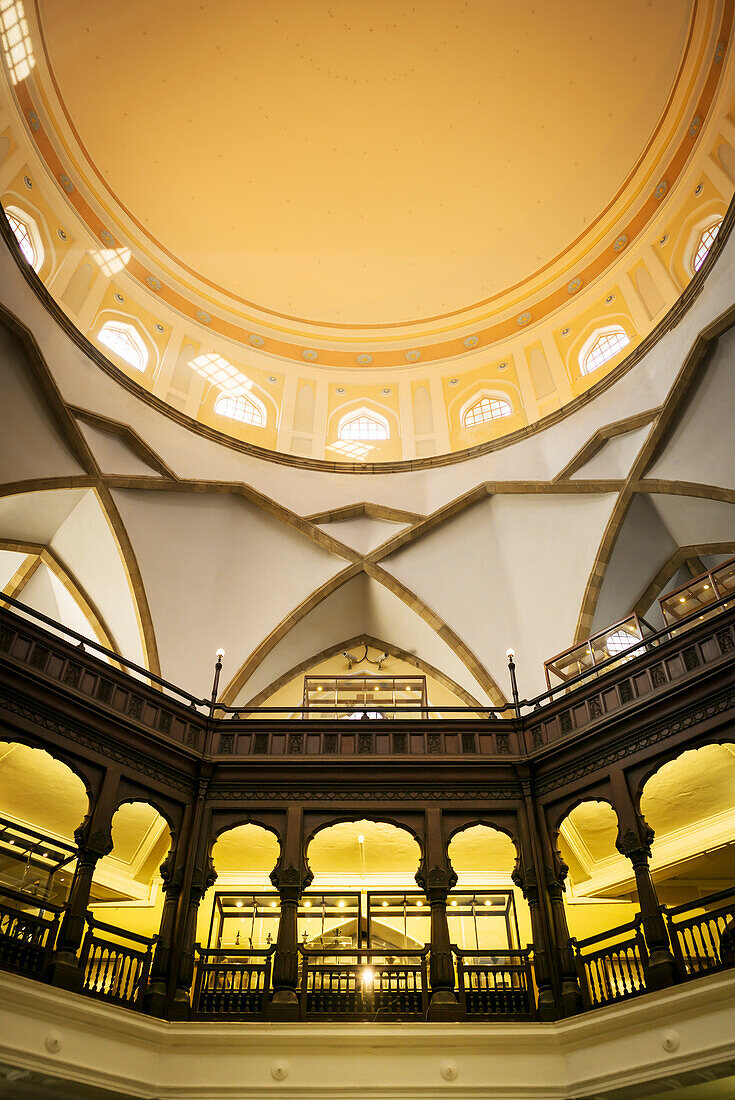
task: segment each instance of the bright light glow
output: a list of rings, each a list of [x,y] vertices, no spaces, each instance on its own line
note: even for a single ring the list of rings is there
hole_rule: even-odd
[[[243,902],[241,901],[236,902],[236,908],[242,908],[243,906]]]
[[[506,651],[506,657],[512,660],[515,656],[515,652],[512,648],[508,648]]]
[[[457,902],[456,900],[452,900],[450,904],[454,907],[456,907],[458,903]]]
[[[589,374],[613,358],[629,344],[630,340],[624,329],[620,326],[612,326],[595,334],[584,346],[580,354],[580,367],[583,374]]]
[[[384,907],[388,907],[389,902],[385,900],[382,902],[382,906]]]
[[[341,423],[339,431],[339,438],[346,441],[365,440],[385,440],[389,438],[388,428],[386,423],[367,413],[361,412]]]
[[[270,907],[272,908],[276,908],[277,907],[277,903],[274,901],[270,903]]]
[[[503,400],[483,396],[464,413],[463,420],[464,427],[473,427],[492,420],[512,415],[512,409],[509,403]]]
[[[680,597],[679,603],[684,603],[686,602],[685,597]]]
[[[194,370],[212,384],[225,393],[233,395],[242,395],[252,387],[252,381],[237,368],[223,357],[215,353],[211,353],[198,356],[191,360],[189,364]]]
[[[22,0],[0,0],[0,23],[2,44],[12,83],[17,84],[26,79],[35,63],[31,41]]]
[[[99,341],[127,363],[142,372],[146,367],[148,360],[148,351],[136,328],[132,325],[121,321],[109,321],[104,324],[98,333]]]
[[[417,900],[416,904],[418,908],[419,907],[423,906],[423,904],[424,904],[422,900]]]
[[[719,219],[704,230],[699,240],[695,253],[692,265],[695,272],[697,272],[703,264],[718,233],[723,219]]]
[[[345,901],[341,900],[338,903],[338,907],[343,908],[345,907]]]
[[[223,394],[216,400],[214,410],[218,414],[229,417],[254,426],[261,427],[265,426],[264,412],[251,400],[243,395],[237,396]]]
[[[372,969],[368,967],[365,967],[362,972],[362,978],[363,984],[368,985],[372,985],[374,978],[374,973]]]
[[[363,845],[365,841],[364,835],[360,834],[357,839],[358,840],[358,844]]]
[[[304,907],[306,908],[310,908],[312,904],[311,901],[308,900],[304,902]]]
[[[17,240],[21,250],[27,262],[35,271],[39,270],[43,262],[43,250],[40,244],[39,234],[33,220],[16,208],[9,205],[6,209],[6,217]]]
[[[606,641],[606,648],[608,653],[612,656],[620,653],[627,649],[637,640],[624,631],[616,631],[608,637]]]
[[[338,440],[327,447],[332,450],[347,457],[355,460],[362,461],[369,453],[372,448],[368,445],[362,444],[354,441],[344,440]]]
[[[219,660],[220,659],[224,658],[225,654],[225,650],[222,648],[218,648],[216,651],[216,656]]]
[[[127,265],[131,257],[131,250],[128,248],[121,247],[114,249],[104,249],[91,253],[94,259],[100,267],[103,274],[109,277],[122,271]]]

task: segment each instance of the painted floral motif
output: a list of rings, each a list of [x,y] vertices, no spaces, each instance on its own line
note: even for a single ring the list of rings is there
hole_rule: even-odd
[[[71,194],[74,193],[75,189],[74,185],[66,173],[62,173],[59,177],[59,181],[62,187],[67,194]]]
[[[463,344],[466,348],[470,349],[476,347],[479,341],[479,337],[476,335],[469,335],[464,338]]]
[[[263,347],[264,339],[261,335],[253,333],[249,335],[248,340],[251,345],[257,347]]]
[[[689,135],[694,136],[699,130],[701,126],[702,120],[701,116],[697,115],[693,118],[689,128]]]
[[[318,358],[318,354],[316,350],[312,349],[304,349],[302,352],[302,357],[306,360],[313,361]]]
[[[726,46],[725,42],[719,42],[716,48],[714,58],[714,62],[719,65],[722,61],[724,56]]]
[[[156,277],[152,275],[149,275],[146,280],[147,285],[154,291],[160,291],[162,285],[160,280]]]
[[[195,318],[201,323],[206,324],[210,324],[212,320],[211,315],[207,312],[201,309],[196,312]]]
[[[623,250],[626,246],[628,242],[628,237],[626,233],[621,233],[616,239],[613,244],[614,251],[619,252]]]
[[[663,178],[658,184],[655,189],[654,193],[654,197],[658,200],[662,199],[668,188],[668,182]]]
[[[413,349],[405,352],[405,357],[407,362],[415,362],[419,360],[421,356],[421,352],[417,349]]]
[[[574,294],[580,289],[582,285],[582,281],[581,277],[576,277],[567,285],[567,290],[569,294]]]
[[[356,360],[359,365],[370,365],[373,361],[373,356],[367,353],[362,353],[356,356]]]
[[[27,117],[30,126],[33,132],[37,132],[40,128],[40,120],[37,114],[34,110],[29,110]]]
[[[530,311],[524,311],[516,317],[518,327],[523,327],[527,325],[531,320],[531,315]]]

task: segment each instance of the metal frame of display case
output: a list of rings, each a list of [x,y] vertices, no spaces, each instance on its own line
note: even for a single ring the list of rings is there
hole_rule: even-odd
[[[414,712],[417,707],[428,707],[425,676],[386,676],[361,673],[353,676],[305,676],[303,696],[304,719],[330,719],[368,718],[372,716],[397,718],[402,705]],[[389,697],[375,698],[375,694],[389,693]],[[384,714],[382,708],[390,708],[391,713]],[[383,685],[392,685],[388,689]]]
[[[629,657],[632,651],[637,653],[639,650],[635,643],[645,641],[645,631],[652,633],[653,629],[643,617],[632,613],[559,653],[544,662],[545,677],[548,688],[557,687],[585,672],[592,672],[597,665],[609,660],[611,656]],[[631,644],[613,655],[605,651],[604,647],[594,645],[599,641],[607,640],[618,633],[622,633],[628,624],[634,624],[638,636],[631,634]],[[579,660],[575,669],[567,673],[558,667],[562,658],[571,657],[577,652],[581,654],[585,653],[590,657],[587,662]],[[561,684],[552,685],[550,673],[554,674]],[[598,652],[599,658],[595,659]]]
[[[692,606],[692,601],[697,602],[706,615],[710,606],[731,593],[735,599],[735,555],[719,565],[694,576],[691,580],[659,598],[658,603],[666,626],[676,625],[680,620],[691,617],[699,608]],[[731,577],[733,582],[728,585],[723,583],[725,576]],[[673,614],[683,604],[681,615]],[[700,598],[705,591],[710,594],[706,598]],[[683,593],[689,593],[690,599]]]
[[[461,899],[468,897],[479,899],[501,896],[505,898],[505,906],[502,912],[476,914],[504,919],[506,935],[508,941],[507,950],[517,949],[520,943],[520,939],[514,895],[512,891],[506,888],[497,888],[485,887],[477,889],[466,889],[456,886],[449,896],[448,907],[448,917],[467,915],[473,915],[471,905],[461,904]],[[430,908],[426,900],[426,895],[419,890],[397,890],[393,889],[381,890],[376,889],[367,892],[367,943],[373,950],[377,950],[372,943],[372,922],[375,915],[373,911],[373,898],[406,898],[410,909],[412,899],[417,899],[413,902],[415,908],[421,908],[426,918],[430,919]],[[455,907],[452,902],[458,902]]]
[[[272,909],[274,917],[280,917],[281,904],[278,892],[257,889],[233,890],[216,891],[211,915],[208,939],[208,950],[228,950],[222,947],[222,931],[225,920],[236,915],[224,913],[223,899],[242,899],[244,919],[252,918],[252,899],[263,899],[265,903],[263,909]],[[343,890],[334,889],[320,890],[313,893],[304,892],[299,902],[298,917],[319,916],[321,912],[321,899],[329,899],[329,908],[339,909],[339,900],[356,899],[356,905],[351,907],[345,906],[346,912],[356,915],[360,937],[360,947],[362,943],[362,902],[359,890],[352,888]],[[269,945],[258,945],[257,950],[265,951]]]

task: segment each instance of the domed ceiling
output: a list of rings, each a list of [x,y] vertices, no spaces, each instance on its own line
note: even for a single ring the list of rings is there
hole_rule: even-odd
[[[389,0],[296,4],[290,1],[202,3],[197,0],[133,0],[101,7],[96,0],[61,4],[41,0],[39,7],[46,56],[64,114],[90,169],[140,242],[152,244],[205,284],[283,320],[344,326],[384,326],[453,314],[498,295],[553,263],[595,225],[628,180],[658,129],[682,63],[691,20],[691,0],[628,0],[608,5],[552,0],[536,4],[462,0],[424,5]]]
[[[296,465],[324,461],[366,469],[470,454],[527,434],[595,395],[634,361],[637,349],[662,323],[692,278],[692,235],[725,214],[735,169],[723,162],[721,122],[734,107],[729,50],[734,0],[625,0],[607,6],[575,0],[455,0],[416,6],[393,0],[287,1],[129,0],[113,7],[89,0],[9,0],[9,9],[26,17],[24,71],[10,65],[2,95],[17,113],[4,138],[17,176],[3,185],[2,202],[37,220],[44,259],[34,266],[64,313],[104,356],[99,363],[128,387],[189,426],[258,454],[286,453]],[[141,361],[131,367],[99,333],[110,320],[137,330]],[[594,334],[614,332],[619,343],[588,370],[583,360]],[[372,438],[344,434],[345,418],[366,414],[381,425]],[[258,414],[242,416],[219,398],[229,393],[252,399]],[[215,379],[214,358],[231,372],[229,390]],[[467,414],[483,398],[487,403],[482,417]]]

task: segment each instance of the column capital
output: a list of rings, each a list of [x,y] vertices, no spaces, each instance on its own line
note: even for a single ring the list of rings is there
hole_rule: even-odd
[[[304,863],[301,867],[297,867],[292,863],[285,865],[279,862],[271,873],[270,881],[283,897],[294,893],[296,901],[302,891],[310,886],[313,880],[313,874],[310,868]]]
[[[458,881],[457,876],[448,861],[443,867],[437,864],[427,870],[424,866],[420,867],[415,877],[415,881],[431,901],[435,899],[445,901],[448,894],[454,887]]]
[[[216,882],[218,876],[211,857],[206,857],[202,864],[198,863],[194,866],[191,882],[190,893],[191,900],[198,905],[201,901],[209,888]]]

